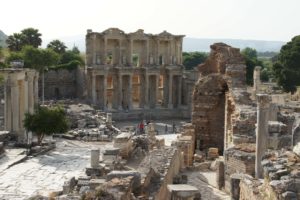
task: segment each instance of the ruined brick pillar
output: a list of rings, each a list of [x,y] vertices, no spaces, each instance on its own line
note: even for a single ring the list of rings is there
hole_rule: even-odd
[[[270,100],[268,95],[266,94],[258,94],[256,98],[257,98],[257,117],[256,138],[256,151],[255,172],[255,177],[258,178],[263,178],[263,169],[261,163],[262,158],[267,149],[268,127],[268,126],[269,104]]]

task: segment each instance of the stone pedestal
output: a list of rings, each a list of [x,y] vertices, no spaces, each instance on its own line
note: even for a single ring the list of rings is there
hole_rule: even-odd
[[[268,135],[268,125],[269,105],[270,97],[266,94],[258,94],[257,97],[257,117],[256,138],[256,150],[255,171],[255,177],[258,178],[263,178],[263,169],[261,164],[262,158],[266,151],[268,144],[268,139],[267,141]]]
[[[106,125],[108,126],[112,126],[112,113],[107,113],[106,116]]]
[[[99,166],[99,162],[100,150],[98,149],[92,149],[91,152],[91,163],[90,163],[92,168],[98,168]]]

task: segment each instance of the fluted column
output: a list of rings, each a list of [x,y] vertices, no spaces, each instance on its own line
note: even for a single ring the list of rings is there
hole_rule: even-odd
[[[257,97],[257,117],[256,138],[256,151],[255,172],[255,177],[258,178],[263,178],[263,169],[261,164],[262,158],[264,155],[267,149],[268,144],[268,122],[269,104],[270,100],[268,95],[266,94],[258,94]]]

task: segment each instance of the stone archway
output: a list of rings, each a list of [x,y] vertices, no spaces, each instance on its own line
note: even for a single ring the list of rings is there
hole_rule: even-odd
[[[200,79],[197,83],[194,90],[193,99],[193,103],[192,122],[195,126],[196,143],[197,149],[203,150],[207,149],[211,147],[215,147],[219,149],[219,153],[222,154],[224,149],[224,136],[225,114],[225,103],[226,93],[228,89],[227,84],[222,75],[218,74],[211,74]]]

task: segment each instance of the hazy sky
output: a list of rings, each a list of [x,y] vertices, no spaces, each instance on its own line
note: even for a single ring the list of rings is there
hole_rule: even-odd
[[[300,34],[300,0],[83,0],[2,0],[0,3],[1,7],[0,12],[0,29],[8,35],[28,27],[38,28],[43,35],[43,39],[50,39],[82,34],[86,34],[86,29],[91,29],[94,31],[100,32],[110,27],[117,27],[127,32],[133,32],[140,28],[144,29],[146,33],[159,33],[165,30],[174,34],[184,34],[188,37],[209,38],[225,38],[244,39],[275,40],[288,41],[294,36]]]

